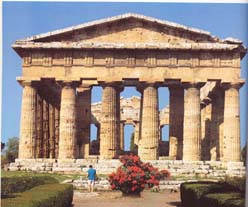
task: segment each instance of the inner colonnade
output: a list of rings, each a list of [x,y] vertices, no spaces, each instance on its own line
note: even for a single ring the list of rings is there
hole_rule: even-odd
[[[91,107],[91,94],[92,86],[87,85],[83,85],[76,81],[68,82],[56,82],[53,80],[45,80],[44,82],[26,81],[21,82],[23,86],[22,118],[21,123],[20,158],[50,158],[63,159],[88,158],[90,154],[90,126],[93,121]],[[237,115],[239,115],[239,87],[243,84],[230,84],[219,86],[214,82],[215,86],[213,90],[208,92],[208,96],[201,100],[200,93],[201,89],[205,83],[188,83],[172,82],[168,81],[166,85],[169,89],[170,94],[169,121],[169,154],[171,159],[196,160],[225,160],[225,157],[238,162],[240,155],[240,148],[239,121]],[[102,84],[103,90],[101,108],[101,116],[100,123],[97,123],[99,133],[98,140],[100,144],[100,159],[110,159],[117,158],[124,149],[124,123],[121,119],[120,93],[124,87],[123,81],[119,83],[108,83]],[[160,117],[160,113],[158,109],[158,89],[159,85],[154,83],[147,84],[143,84],[138,83],[138,89],[141,94],[139,111],[138,115],[139,119],[133,121],[135,128],[135,143],[138,147],[138,154],[142,159],[149,160],[159,159],[160,126],[163,121]],[[232,127],[233,134],[225,134],[229,137],[231,143],[228,146],[225,155],[224,138],[224,130],[226,126],[228,130]],[[41,92],[42,88],[45,90],[52,87],[48,84],[57,86],[56,90],[57,94],[53,94],[52,89],[49,93]]]
[[[144,160],[155,160],[159,158],[160,128],[163,124],[162,113],[158,108],[158,87],[168,87],[169,91],[169,159],[187,160],[191,161],[204,160],[240,161],[240,117],[239,90],[245,81],[240,78],[240,62],[246,51],[241,41],[232,38],[220,39],[205,31],[136,14],[126,14],[118,16],[104,19],[68,28],[34,36],[16,41],[12,46],[23,60],[22,75],[16,79],[23,87],[19,153],[19,159],[49,158],[68,159],[87,158],[90,154],[90,126],[94,119],[91,109],[91,91],[93,86],[101,86],[103,89],[100,121],[97,125],[99,134],[100,150],[99,159],[109,159],[118,158],[123,148],[123,121],[121,115],[120,93],[125,87],[130,86],[136,87],[141,94],[140,103],[138,108],[139,118],[135,123],[136,143],[138,147],[138,155]]]

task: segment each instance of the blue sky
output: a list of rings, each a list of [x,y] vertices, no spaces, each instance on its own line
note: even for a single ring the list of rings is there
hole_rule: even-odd
[[[248,46],[248,27],[247,23],[248,15],[248,4],[211,4],[169,3],[112,3],[93,3],[80,2],[74,3],[58,2],[54,3],[50,2],[3,2],[3,54],[2,109],[2,131],[1,133],[2,141],[6,142],[8,138],[15,136],[19,136],[19,127],[21,104],[21,95],[22,89],[15,79],[17,76],[21,76],[21,60],[16,53],[12,50],[11,45],[15,40],[42,33],[107,17],[121,14],[131,12],[145,15],[182,24],[188,26],[210,31],[212,34],[221,38],[234,37],[242,40],[245,46]],[[241,103],[241,145],[243,146],[245,142],[245,103],[248,85],[246,83],[240,91]],[[159,91],[159,107],[162,108],[168,104],[168,90],[162,87]],[[133,88],[126,88],[121,96],[127,97],[140,94]],[[242,61],[242,68],[241,73],[243,78],[247,75],[248,57],[246,56]],[[97,88],[93,90],[93,102],[101,101],[101,89]],[[128,147],[130,135],[132,131],[132,126],[126,126],[125,131],[125,145]],[[168,137],[168,128],[163,131],[163,137]],[[95,137],[95,130],[93,129],[92,137]]]

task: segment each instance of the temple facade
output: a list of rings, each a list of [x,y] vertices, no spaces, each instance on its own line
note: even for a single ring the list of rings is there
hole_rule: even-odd
[[[212,35],[208,32],[161,20],[136,14],[125,14],[34,36],[17,41],[11,46],[23,60],[22,69],[22,75],[16,79],[23,86],[20,131],[19,159],[49,158],[54,159],[68,159],[87,158],[90,154],[90,125],[96,121],[99,133],[100,151],[100,159],[117,159],[123,148],[123,123],[130,121],[135,125],[136,143],[138,147],[138,154],[142,160],[159,160],[159,153],[160,131],[161,125],[169,124],[169,155],[175,159],[189,161],[209,160],[216,161],[240,161],[240,115],[239,90],[245,82],[240,76],[240,62],[246,53],[246,49],[239,40],[233,38],[221,39]],[[122,119],[120,92],[127,86],[136,87],[142,96],[135,107],[136,112],[133,119]],[[99,112],[100,118],[93,120],[92,115],[91,91],[93,86],[101,86],[103,90],[101,107]],[[162,117],[163,111],[159,113],[158,104],[158,87],[169,87],[169,108],[167,119]]]

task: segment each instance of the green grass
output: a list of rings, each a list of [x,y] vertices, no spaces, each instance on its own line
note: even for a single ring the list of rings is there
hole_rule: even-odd
[[[85,175],[77,174],[68,174],[50,173],[42,173],[34,172],[16,171],[3,171],[2,169],[1,173],[1,177],[13,177],[30,176],[49,176],[54,178],[59,182],[63,182],[65,180],[70,179],[74,180],[79,178],[81,176],[86,178],[86,173]]]
[[[54,173],[41,173],[35,172],[17,171],[6,171],[2,170],[1,173],[1,177],[10,177],[27,176],[25,175],[32,176],[38,175],[41,176],[50,176],[54,178],[59,182],[63,182],[65,180],[69,179],[76,180],[80,178],[80,177],[84,177],[82,178],[85,179],[87,178],[87,173],[74,174],[70,174]],[[109,176],[105,174],[98,174],[96,175],[100,178],[106,178]]]

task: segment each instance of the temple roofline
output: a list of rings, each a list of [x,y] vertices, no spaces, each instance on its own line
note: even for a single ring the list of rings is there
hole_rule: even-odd
[[[152,22],[171,27],[172,28],[176,28],[190,32],[205,35],[217,40],[218,42],[218,38],[215,37],[210,34],[210,32],[199,29],[187,27],[183,25],[176,23],[155,18],[133,13],[125,13],[127,14],[123,14],[111,17],[104,18],[102,19],[89,22],[73,26],[64,28],[65,29],[60,29],[32,36],[24,39],[18,40],[16,41],[21,41],[23,42],[28,41],[32,41],[47,37],[74,31],[80,29],[88,28],[89,27],[112,22],[124,19],[130,18],[134,18],[147,21]]]
[[[247,49],[242,46],[238,44],[215,43],[179,43],[175,44],[169,43],[118,43],[105,43],[101,42],[94,43],[72,42],[53,42],[45,43],[31,42],[28,42],[24,43],[16,43],[11,46],[15,49],[22,48],[22,49],[35,48],[47,48],[51,49],[70,48],[79,49],[83,48],[88,49],[94,48],[95,49],[99,48],[110,49],[173,49],[180,50],[184,49],[199,50],[231,50],[239,48],[245,51]]]

